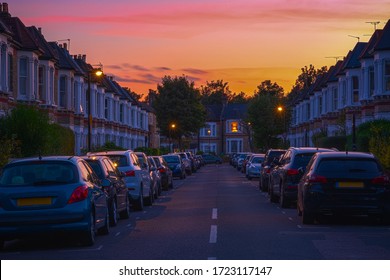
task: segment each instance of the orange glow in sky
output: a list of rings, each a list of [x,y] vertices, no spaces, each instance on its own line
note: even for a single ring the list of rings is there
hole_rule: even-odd
[[[280,85],[289,93],[302,67],[312,64],[317,68],[334,65],[336,57],[344,57],[354,46],[359,36],[360,41],[368,41],[375,28],[371,22],[380,22],[376,27],[381,29],[390,17],[390,0],[275,0],[271,1],[259,0],[113,0],[109,1],[71,0],[64,1],[38,0],[17,0],[8,2],[10,15],[21,18],[24,25],[40,27],[47,41],[58,41],[70,38],[70,54],[86,54],[88,63],[93,64],[102,63],[106,74],[114,76],[115,80],[139,94],[146,94],[150,88],[155,90],[165,75],[176,76],[185,75],[199,87],[208,81],[221,80],[228,82],[230,90],[237,93],[242,91],[251,95],[264,80],[270,80]]]

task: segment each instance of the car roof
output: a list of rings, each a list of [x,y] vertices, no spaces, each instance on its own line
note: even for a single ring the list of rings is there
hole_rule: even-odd
[[[23,162],[36,161],[42,160],[43,161],[47,160],[56,161],[70,161],[74,162],[81,158],[82,157],[74,156],[41,156],[39,157],[34,157],[20,158],[16,158],[12,159],[9,163]]]
[[[93,152],[86,154],[89,155],[124,155],[128,153],[134,153],[134,151],[130,150],[122,150],[124,151],[118,150],[114,150],[116,151],[109,151]]]
[[[375,158],[374,154],[361,152],[338,151],[339,152],[319,152],[318,155],[321,158]]]

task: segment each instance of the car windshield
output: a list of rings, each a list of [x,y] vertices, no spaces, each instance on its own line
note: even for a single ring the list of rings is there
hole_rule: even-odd
[[[5,167],[0,178],[0,185],[12,186],[35,185],[68,184],[77,182],[77,169],[73,164],[63,161],[30,161],[12,164]]]
[[[99,163],[98,161],[94,160],[87,160],[87,161],[90,165],[99,178],[100,179],[104,179],[105,177],[105,175],[102,167]]]
[[[267,157],[267,159],[266,164],[269,165],[275,158],[279,158],[279,157],[286,152],[283,151],[272,151],[272,153],[271,151]]]
[[[180,161],[178,157],[176,156],[164,156],[165,161],[168,163],[179,163]]]
[[[306,167],[312,157],[315,153],[316,152],[311,152],[313,153],[304,153],[296,154],[294,158],[294,160],[292,166],[293,168],[297,169],[301,167]]]
[[[124,155],[109,155],[109,157],[114,163],[117,167],[129,166],[127,165],[129,165],[127,159],[128,158]]]
[[[381,174],[381,169],[377,162],[373,159],[345,158],[327,158],[321,160],[319,164],[317,169],[316,174],[330,178],[352,178],[361,179],[375,177]]]
[[[263,157],[254,157],[251,162],[254,164],[258,163],[262,163],[264,159]]]

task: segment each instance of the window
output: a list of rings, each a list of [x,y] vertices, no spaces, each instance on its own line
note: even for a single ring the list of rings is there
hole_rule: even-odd
[[[120,122],[123,123],[124,123],[124,104],[120,104]]]
[[[374,67],[369,67],[368,73],[369,77],[368,76],[369,80],[369,96],[373,96],[374,94],[375,86],[375,82]]]
[[[51,103],[55,103],[53,102],[54,100],[54,68],[52,67],[50,68],[49,85],[49,97],[47,101],[51,101],[50,102]],[[50,103],[48,102],[46,102],[48,103]]]
[[[63,108],[66,108],[66,95],[67,77],[65,76],[61,76],[59,82],[59,101],[58,105]]]
[[[353,103],[355,103],[359,102],[359,78],[357,76],[353,76],[352,79],[352,99]]]
[[[337,110],[338,106],[337,107],[338,101],[338,90],[335,86],[333,89],[332,87],[332,95],[333,105],[332,108],[333,106],[332,110],[334,111]]]
[[[8,83],[9,91],[12,92],[13,90],[13,68],[14,70],[13,63],[13,58],[12,54],[8,54]]]
[[[36,98],[37,100],[41,100],[44,101],[45,99],[45,66],[41,65],[40,64],[38,71],[38,94]]]
[[[19,92],[21,96],[27,97],[28,83],[28,58],[24,57],[21,57],[19,61]]]
[[[109,99],[107,98],[105,98],[105,109],[104,113],[105,111],[104,115],[106,120],[110,119],[109,118]]]
[[[38,60],[34,60],[34,75],[33,80],[34,86],[33,93],[35,100],[39,100],[38,93],[38,87],[39,71],[39,67]]]
[[[385,61],[384,78],[384,90],[386,91],[390,91],[390,61]]]
[[[230,132],[235,133],[237,133],[239,130],[239,125],[237,121],[232,121],[230,124]]]
[[[7,56],[6,54],[7,48],[5,44],[2,44],[1,47],[1,55],[0,60],[1,64],[0,71],[0,83],[2,91],[6,91],[7,89],[7,81],[6,77],[7,71],[7,62],[6,60]]]

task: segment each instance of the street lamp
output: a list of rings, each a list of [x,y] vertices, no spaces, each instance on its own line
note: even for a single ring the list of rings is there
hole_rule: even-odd
[[[173,144],[171,147],[171,138],[172,138],[171,134],[171,130],[174,130],[176,126],[177,125],[173,123],[169,125],[169,148],[170,152],[172,152]]]
[[[211,142],[210,144],[211,138],[211,130],[210,127],[207,131],[207,132],[209,139],[209,144],[208,146],[209,150],[210,155],[211,153]]]
[[[278,105],[277,110],[281,115],[282,113],[283,121],[283,145],[285,148],[286,144],[286,135],[287,131],[286,126],[286,115],[285,110],[283,106],[279,106]]]
[[[87,97],[87,102],[88,126],[87,145],[88,152],[92,151],[91,150],[91,145],[92,141],[91,137],[92,127],[92,112],[91,108],[92,102],[91,89],[91,85],[92,73],[95,77],[99,77],[103,75],[101,68],[97,68],[99,69],[93,69],[87,72],[87,84],[88,82],[87,94],[86,99]]]

